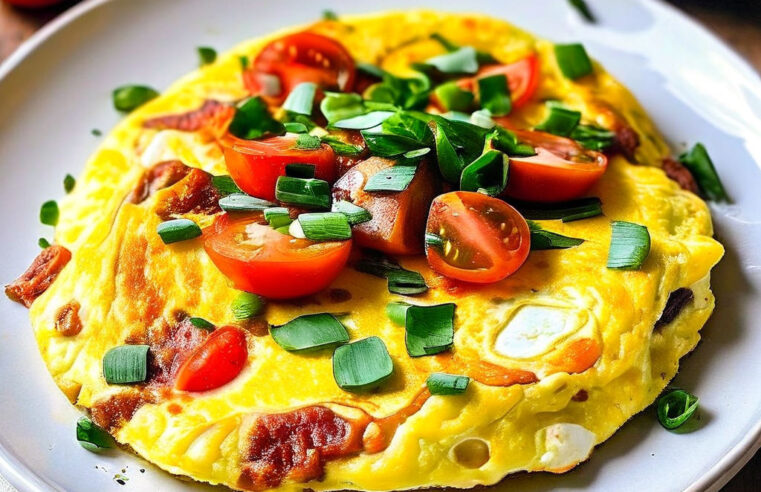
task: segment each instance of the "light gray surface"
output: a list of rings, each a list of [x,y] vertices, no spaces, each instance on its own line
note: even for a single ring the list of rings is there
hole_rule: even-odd
[[[714,208],[717,234],[727,248],[727,256],[715,270],[714,287],[719,308],[706,328],[700,349],[685,362],[677,383],[701,396],[703,428],[689,435],[663,432],[649,411],[635,418],[594,454],[591,461],[568,474],[523,476],[503,482],[499,489],[534,491],[558,489],[669,491],[713,487],[755,447],[761,419],[761,364],[757,364],[761,338],[756,322],[761,316],[758,290],[761,286],[761,172],[757,156],[761,156],[761,82],[749,68],[711,36],[669,8],[646,0],[591,0],[602,22],[597,27],[585,24],[559,0],[469,0],[467,9],[506,18],[535,33],[559,41],[582,40],[589,51],[634,92],[678,151],[684,142],[703,141],[711,152],[736,204]],[[126,82],[140,82],[163,88],[196,66],[195,46],[208,44],[222,50],[246,38],[317,18],[325,7],[344,13],[411,7],[409,0],[387,0],[376,5],[347,0],[326,1],[286,0],[265,3],[252,0],[116,0],[109,2],[92,0],[73,9],[85,13],[58,31],[73,13],[45,28],[38,39],[49,38],[32,52],[29,44],[0,67],[0,165],[4,171],[0,204],[6,212],[0,280],[7,281],[18,275],[36,254],[36,239],[51,233],[37,221],[38,203],[61,194],[61,179],[66,172],[77,173],[99,140],[90,135],[91,128],[109,129],[119,118],[110,107],[109,90]],[[93,455],[77,446],[73,434],[77,413],[51,381],[38,354],[25,309],[2,298],[0,308],[5,322],[0,333],[0,472],[21,490],[127,490],[112,480],[125,467],[129,490],[187,490],[190,486],[151,467],[141,473],[144,462],[123,452]],[[414,5],[462,11],[461,0],[421,0]]]

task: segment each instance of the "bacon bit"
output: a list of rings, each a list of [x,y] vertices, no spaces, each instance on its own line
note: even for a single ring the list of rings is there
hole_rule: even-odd
[[[598,121],[604,128],[608,128],[615,133],[613,149],[619,151],[632,163],[636,163],[635,152],[640,144],[639,134],[633,129],[622,115],[607,102],[599,101],[594,105],[599,113]]]
[[[575,341],[568,345],[549,361],[559,371],[570,373],[580,373],[585,371],[593,366],[601,356],[601,345],[596,339],[584,338]]]
[[[34,260],[28,269],[16,280],[5,286],[5,293],[12,300],[20,303],[28,308],[36,298],[43,294],[56,278],[71,258],[71,252],[63,246],[53,245],[44,249]]]
[[[55,324],[56,330],[64,336],[74,336],[80,333],[82,329],[82,324],[79,315],[80,304],[75,301],[71,301],[57,310]]]
[[[144,173],[136,188],[132,191],[128,198],[129,203],[137,204],[141,203],[157,191],[175,184],[187,176],[191,169],[180,161],[176,160],[159,162]]]
[[[92,421],[102,428],[112,433],[128,422],[142,405],[155,402],[154,398],[149,394],[143,391],[129,390],[113,395],[104,400],[100,400],[93,405],[91,409]]]
[[[588,400],[588,393],[585,389],[580,389],[571,399],[576,402],[584,402]]]
[[[186,176],[168,188],[161,191],[157,196],[156,214],[164,220],[168,220],[177,216],[189,213],[206,214],[212,215],[221,211],[218,202],[220,198],[219,193],[212,183],[212,175],[199,169],[192,168]]]
[[[362,450],[362,434],[369,421],[369,417],[351,420],[340,416],[324,406],[312,406],[285,413],[257,416],[249,432],[247,446],[242,457],[242,470],[238,486],[254,490],[261,490],[279,486],[285,478],[299,482],[322,478],[326,461],[358,453]]]
[[[257,317],[246,320],[242,322],[241,327],[248,331],[253,335],[258,337],[265,336],[269,334],[269,323],[264,319],[260,317]]]
[[[688,288],[679,288],[670,294],[665,307],[660,317],[655,325],[655,329],[657,330],[671,323],[679,315],[686,305],[693,301],[694,295],[692,291]]]
[[[683,189],[691,192],[697,195],[699,191],[697,184],[691,172],[683,165],[678,161],[669,157],[662,160],[662,168],[667,176],[678,184]]]
[[[386,449],[398,428],[411,416],[420,410],[431,395],[427,388],[420,392],[410,404],[391,415],[380,419],[375,419],[367,426],[363,435],[363,443],[365,451],[369,453],[375,453],[380,452]]]
[[[188,132],[193,132],[202,130],[207,132],[213,136],[220,136],[225,132],[228,125],[235,113],[235,108],[229,104],[214,100],[206,100],[200,108],[190,111],[182,113],[165,115],[149,119],[143,122],[143,127],[145,128],[161,130],[170,129]]]

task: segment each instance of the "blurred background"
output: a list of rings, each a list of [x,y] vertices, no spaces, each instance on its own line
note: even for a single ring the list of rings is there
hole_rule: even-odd
[[[761,0],[666,0],[671,4],[678,8],[711,30],[750,62],[757,71],[761,74]],[[25,40],[46,23],[76,3],[78,0],[0,0],[0,62],[7,57]],[[721,492],[740,492],[761,490],[761,452],[759,452],[729,484],[723,488]],[[0,491],[4,491],[4,482],[0,476]]]

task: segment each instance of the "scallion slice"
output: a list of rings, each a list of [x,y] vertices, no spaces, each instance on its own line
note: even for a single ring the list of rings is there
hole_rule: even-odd
[[[404,191],[409,185],[414,178],[416,173],[417,167],[413,165],[397,165],[381,170],[369,177],[363,188],[365,192],[395,192]]]
[[[242,194],[242,190],[236,185],[231,176],[227,175],[221,175],[217,176],[212,176],[212,184],[220,194],[224,196],[237,193]]]
[[[610,147],[614,144],[615,136],[614,132],[594,126],[588,125],[579,125],[571,132],[570,137],[578,142],[587,149],[598,151],[604,150]]]
[[[531,236],[531,251],[557,249],[565,249],[577,246],[583,243],[583,239],[564,236],[556,233],[544,230],[540,225],[533,221],[528,220]]]
[[[293,163],[289,164],[286,164],[286,176],[300,178],[304,178],[309,179],[315,177],[315,166],[311,164],[297,163]]]
[[[64,189],[67,194],[71,192],[74,188],[76,181],[74,177],[70,174],[66,174],[63,181]]]
[[[270,332],[274,340],[279,346],[288,351],[298,352],[305,351],[312,351],[345,343],[349,341],[349,335],[345,327],[338,321],[334,315],[327,313],[319,313],[300,316],[280,326],[271,326]]]
[[[271,202],[241,193],[233,193],[224,197],[219,200],[219,205],[225,212],[241,212],[262,211],[268,208],[275,206],[275,204]]]
[[[355,116],[350,118],[337,121],[329,126],[336,128],[355,130],[362,130],[375,127],[383,123],[387,119],[395,113],[388,111],[374,111],[368,113]]]
[[[264,307],[264,302],[261,297],[255,294],[247,292],[240,292],[236,298],[233,301],[231,308],[234,318],[238,320],[244,320],[252,318],[260,314]]]
[[[362,98],[359,94],[351,93],[344,93],[326,92],[325,96],[320,105],[321,111],[327,120],[329,124],[342,120],[345,120],[365,113],[366,109]]]
[[[463,169],[460,179],[460,189],[466,191],[477,191],[482,190],[487,194],[491,196],[500,195],[507,185],[509,168],[507,156],[501,152],[496,150],[489,150]]]
[[[537,220],[561,220],[564,222],[568,222],[602,215],[601,200],[596,197],[589,197],[566,202],[562,202],[554,204],[520,203],[513,203],[516,207],[526,219]]]
[[[214,331],[215,325],[207,320],[203,318],[199,317],[190,317],[189,322],[194,326],[201,329],[208,331]]]
[[[442,237],[438,235],[431,233],[425,233],[424,240],[425,238],[425,244],[432,247],[440,248],[444,246],[444,241]]]
[[[105,354],[102,364],[104,378],[108,384],[126,384],[144,382],[147,378],[147,357],[149,349],[149,345],[123,345],[112,348]]]
[[[309,130],[305,124],[300,122],[284,122],[283,124],[287,132],[291,133],[302,134],[307,133]]]
[[[479,95],[481,107],[488,110],[493,116],[503,116],[509,114],[512,108],[511,98],[506,76],[503,74],[491,75],[493,76],[482,77],[478,79]]]
[[[45,249],[49,247],[50,247],[51,244],[50,243],[46,238],[42,237],[38,239],[38,245],[41,249]]]
[[[183,219],[174,219],[160,223],[157,227],[157,232],[165,244],[170,244],[195,238],[200,236],[202,232],[199,226],[191,220],[182,218]]]
[[[409,356],[417,357],[436,354],[449,349],[453,345],[454,329],[454,316],[455,304],[448,303],[439,305],[427,306],[420,306],[412,305],[407,309],[405,326],[406,332],[406,345]]]
[[[438,86],[434,91],[435,96],[442,106],[448,111],[459,111],[466,112],[471,110],[475,96],[472,92],[459,87],[456,82],[452,81]]]
[[[410,151],[420,148],[420,142],[403,136],[379,133],[363,130],[361,133],[367,147],[373,155],[384,157],[396,157]]]
[[[332,211],[341,213],[345,215],[350,225],[355,225],[370,221],[372,217],[371,213],[364,208],[345,200],[339,200],[341,201],[334,202],[332,206]]]
[[[390,292],[402,295],[413,295],[422,293],[427,291],[428,287],[424,279],[420,273],[411,271],[404,269],[391,259],[380,254],[368,254],[353,266],[356,270],[382,278],[386,278],[388,283],[388,288]]]
[[[60,213],[59,208],[57,202],[53,200],[50,200],[43,203],[41,207],[39,216],[40,218],[40,222],[45,225],[56,226],[58,222]]]
[[[329,209],[331,204],[330,185],[326,181],[318,179],[307,179],[284,176],[280,176],[276,183],[276,197],[278,201],[295,205],[307,208],[320,208]]]
[[[315,241],[325,241],[346,240],[351,239],[351,228],[347,218],[343,213],[335,212],[325,212],[321,213],[308,213],[300,214],[298,218],[301,228],[306,238]]]
[[[406,315],[407,309],[411,306],[409,303],[401,302],[392,302],[387,304],[386,309],[386,313],[390,320],[394,323],[400,326],[405,326]]]
[[[461,158],[457,153],[442,125],[436,123],[434,132],[437,157],[439,169],[445,180],[451,183],[459,183],[461,173],[464,167],[464,164]]]
[[[697,143],[690,151],[684,154],[679,157],[680,162],[691,172],[704,196],[710,200],[721,201],[728,201],[728,197],[716,171],[712,161],[703,144]]]
[[[476,50],[473,47],[467,46],[429,59],[425,61],[424,65],[433,67],[440,72],[447,74],[462,74],[464,73],[473,74],[478,71],[479,65],[476,54]]]
[[[264,218],[272,228],[277,229],[285,226],[289,226],[292,221],[289,210],[284,207],[272,207],[264,210]]]
[[[238,57],[239,62],[242,70],[247,70],[250,64],[250,60],[248,56],[244,55],[242,55]]]
[[[211,64],[215,62],[217,58],[217,54],[216,50],[210,47],[206,46],[201,46],[197,48],[200,65],[203,66]]]
[[[252,97],[245,101],[236,108],[235,114],[229,126],[229,132],[238,138],[251,140],[259,138],[266,135],[283,135],[286,131],[282,123],[272,117],[268,109],[267,105],[261,97]]]
[[[336,349],[333,355],[333,370],[334,378],[339,387],[346,391],[357,392],[368,391],[376,388],[393,374],[393,363],[385,345],[380,338],[373,336],[348,344],[340,346]]]
[[[550,112],[547,118],[539,125],[534,129],[546,132],[560,136],[569,136],[578,125],[581,119],[581,113],[567,108],[557,103],[550,103],[548,106]]]
[[[77,421],[76,432],[76,439],[81,446],[91,452],[98,452],[104,449],[109,449],[115,447],[115,443],[111,435],[106,431],[98,426],[86,417],[82,417]]]
[[[615,221],[611,223],[612,233],[607,264],[607,267],[611,269],[628,270],[636,270],[640,268],[646,259],[650,251],[651,241],[647,227],[641,225],[623,221]]]
[[[590,74],[593,72],[593,67],[590,59],[583,45],[578,43],[571,44],[555,45],[555,53],[558,65],[564,76],[569,79],[575,80]]]
[[[334,11],[327,9],[322,11],[322,16],[323,20],[336,21],[338,20],[338,16]]]
[[[364,148],[361,146],[349,144],[342,141],[337,138],[329,136],[325,136],[321,138],[322,143],[328,144],[333,150],[336,154],[343,155],[351,155],[355,156],[361,154]]]
[[[584,19],[590,23],[595,23],[596,19],[589,8],[585,0],[569,0],[570,5],[577,10]]]
[[[311,116],[317,85],[312,82],[302,82],[292,89],[282,106],[286,110],[294,113]]]
[[[142,105],[159,96],[158,92],[150,87],[139,85],[127,85],[116,88],[112,93],[112,99],[114,107],[119,111],[126,112],[130,112]]]
[[[693,416],[697,409],[699,401],[697,397],[683,390],[676,389],[668,392],[660,397],[657,402],[657,413],[660,424],[665,428],[671,430],[676,429],[683,425]]]
[[[467,376],[457,375],[442,373],[433,373],[427,378],[426,385],[432,395],[453,395],[465,393],[471,379]]]

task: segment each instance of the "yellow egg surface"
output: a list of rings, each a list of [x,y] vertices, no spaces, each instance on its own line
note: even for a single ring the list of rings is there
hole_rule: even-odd
[[[715,306],[709,283],[711,268],[723,257],[723,247],[714,239],[708,207],[698,196],[683,190],[660,169],[669,149],[631,94],[595,63],[594,74],[576,82],[562,77],[550,42],[539,40],[501,20],[479,15],[408,11],[326,20],[244,43],[175,83],[162,95],[130,114],[114,129],[90,159],[73,192],[62,201],[55,241],[72,252],[72,259],[48,290],[32,304],[30,315],[42,357],[58,385],[75,405],[87,410],[125,446],[168,472],[235,489],[391,490],[434,486],[463,488],[492,484],[517,471],[565,472],[587,459],[594,448],[652,402],[677,372],[679,360],[698,344],[699,332]],[[422,273],[431,289],[414,299],[388,293],[385,280],[346,267],[330,288],[302,303],[270,301],[259,320],[236,321],[230,307],[239,293],[213,264],[198,239],[165,245],[157,234],[159,192],[138,204],[128,199],[149,166],[172,159],[216,175],[227,174],[222,151],[214,139],[200,133],[143,128],[143,122],[152,117],[197,109],[208,98],[230,103],[245,98],[240,56],[252,60],[264,45],[284,33],[307,29],[339,40],[355,58],[403,76],[410,64],[445,52],[429,35],[439,33],[456,44],[473,46],[507,64],[535,52],[540,59],[541,77],[537,98],[512,116],[528,128],[546,117],[545,100],[554,99],[582,112],[585,121],[605,126],[612,107],[640,137],[635,164],[617,154],[590,194],[602,200],[603,216],[571,222],[539,221],[544,229],[586,241],[575,248],[532,252],[522,269],[505,280],[482,287],[453,287],[429,268],[424,256],[400,258],[403,267]],[[233,381],[209,392],[191,393],[156,384],[108,385],[102,375],[102,359],[110,348],[137,340],[154,340],[174,331],[184,315],[204,318],[218,326],[235,325],[247,330],[248,362]],[[394,364],[394,374],[377,392],[349,393],[336,386],[329,350],[306,355],[284,351],[261,326],[280,325],[300,315],[320,312],[340,313],[352,341],[375,335],[383,339]],[[268,450],[299,449],[311,462],[310,472],[294,469],[280,478],[252,454],[254,434],[261,431],[262,416],[318,407],[345,434],[344,422],[361,422],[360,448],[336,457],[314,444],[295,420],[280,424]],[[422,305],[456,303],[454,349],[432,357],[410,358],[405,347],[405,330],[388,319],[385,305],[399,299]],[[639,271],[621,271],[606,268],[612,221],[628,221],[647,226],[653,243],[648,257]],[[460,395],[426,397],[425,381],[432,372],[454,372],[465,367],[474,370],[468,390]],[[689,287],[695,296],[671,323],[655,328],[672,291]],[[81,332],[67,336],[55,328],[61,307],[78,302]],[[488,373],[494,366],[515,376],[515,384],[496,384]],[[389,439],[380,446],[368,445],[380,434]],[[213,219],[199,214],[195,219],[204,227]],[[280,454],[273,468],[292,458]]]

